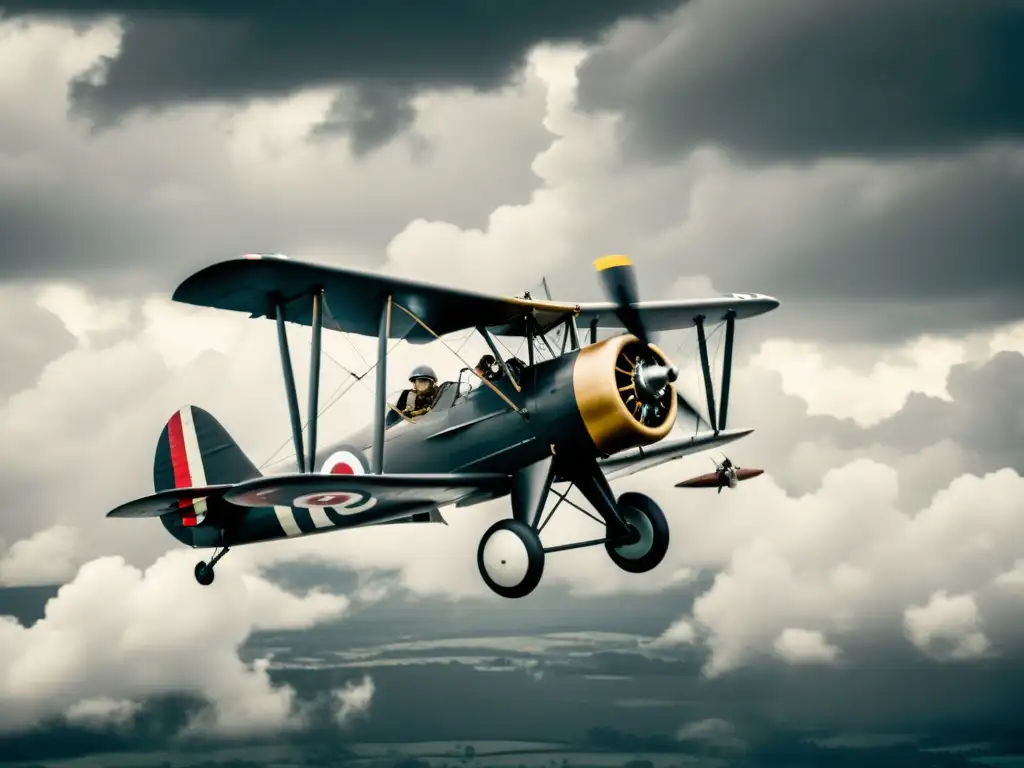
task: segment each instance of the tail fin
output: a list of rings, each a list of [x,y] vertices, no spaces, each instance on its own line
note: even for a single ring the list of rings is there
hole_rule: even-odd
[[[187,405],[175,413],[166,424],[157,443],[154,461],[154,488],[158,492],[174,488],[198,487],[222,484],[233,484],[260,477],[261,473],[243,452],[224,427],[209,413],[198,407]],[[200,501],[193,505],[190,501],[182,499],[182,522],[187,528],[201,524],[206,516],[206,501]]]

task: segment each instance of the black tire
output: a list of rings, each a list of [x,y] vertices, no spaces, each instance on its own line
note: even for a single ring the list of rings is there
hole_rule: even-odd
[[[504,598],[517,599],[530,594],[539,584],[543,575],[545,554],[538,535],[530,526],[518,520],[504,519],[490,527],[481,539],[478,551],[478,568],[484,581],[493,592]]]
[[[632,573],[645,573],[657,567],[667,554],[670,539],[668,525],[662,509],[649,497],[642,493],[630,492],[620,496],[617,503],[619,513],[626,523],[639,534],[639,540],[634,543],[616,546],[606,542],[605,548],[612,561],[622,570]]]
[[[215,575],[213,568],[207,565],[204,561],[200,561],[195,565],[194,573],[196,580],[201,586],[208,586],[213,583]]]

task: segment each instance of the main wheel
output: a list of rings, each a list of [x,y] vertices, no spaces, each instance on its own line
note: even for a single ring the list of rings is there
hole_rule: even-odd
[[[527,524],[513,519],[506,519],[498,522],[488,529],[481,539],[478,551],[478,565],[482,578],[489,588],[500,596],[512,599],[524,597],[532,592],[538,585],[543,575],[545,556],[538,534]]]
[[[212,566],[208,566],[204,561],[200,561],[195,565],[194,573],[196,580],[201,586],[208,586],[214,582],[214,570]]]
[[[669,542],[669,528],[665,517],[660,507],[651,499],[642,493],[628,492],[619,497],[617,504],[619,514],[636,535],[632,543],[615,546],[610,543],[605,543],[605,548],[613,562],[622,570],[633,573],[644,573],[652,570],[660,564],[667,553]]]

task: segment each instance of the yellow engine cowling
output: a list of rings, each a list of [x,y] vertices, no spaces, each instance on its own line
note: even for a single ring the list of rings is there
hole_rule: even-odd
[[[677,407],[674,388],[670,383],[656,402],[641,403],[636,386],[637,364],[671,365],[662,351],[653,345],[647,346],[631,335],[621,335],[581,348],[573,369],[573,386],[577,406],[585,427],[598,452],[606,456],[630,448],[653,444],[667,436],[676,421]]]

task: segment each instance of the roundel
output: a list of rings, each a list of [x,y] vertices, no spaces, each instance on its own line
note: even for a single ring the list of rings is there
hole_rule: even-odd
[[[324,474],[366,474],[367,470],[364,459],[360,453],[348,450],[338,450],[333,453],[325,460],[321,466],[320,472]]]
[[[346,511],[350,514],[368,509],[376,504],[376,500],[363,491],[357,491],[353,493],[331,493],[311,494],[293,500],[293,505],[304,508],[334,508]],[[367,473],[368,468],[361,452],[343,449],[333,452],[322,464],[319,473],[341,475],[362,475]]]

